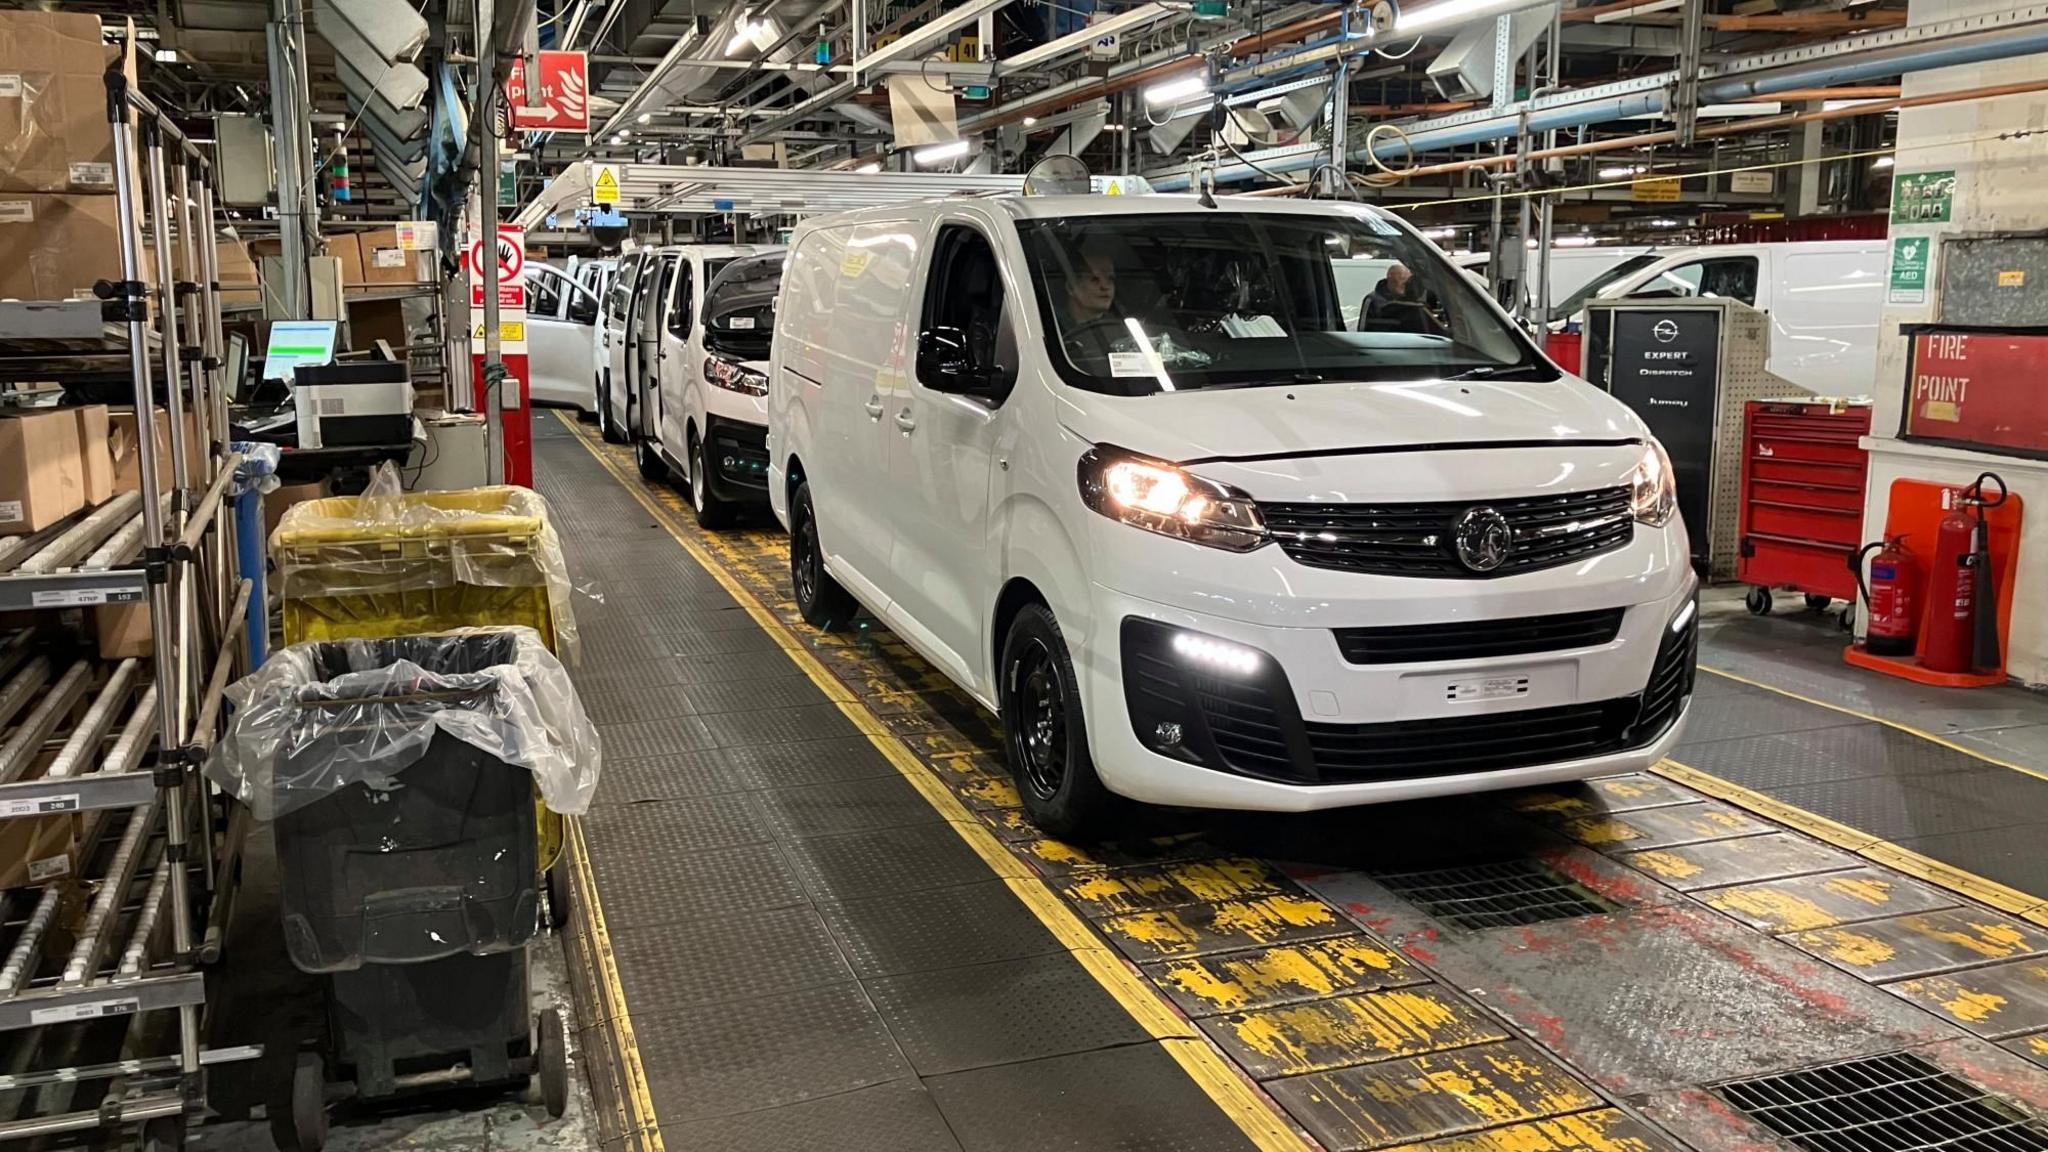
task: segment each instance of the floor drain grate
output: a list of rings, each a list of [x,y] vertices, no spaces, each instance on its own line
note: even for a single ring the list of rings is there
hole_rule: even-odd
[[[1906,1054],[1890,1054],[1723,1085],[1719,1092],[1730,1103],[1799,1148],[1815,1152],[2048,1152],[2048,1126],[2025,1116],[1976,1087],[1918,1057]]]
[[[1406,873],[1378,873],[1373,877],[1396,894],[1442,922],[1467,929],[1485,929],[1526,925],[1615,911],[1620,907],[1535,861],[1520,859]]]

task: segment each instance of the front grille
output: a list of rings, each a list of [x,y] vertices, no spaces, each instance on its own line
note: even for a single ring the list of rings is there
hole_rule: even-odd
[[[1694,610],[1683,629],[1676,633],[1666,630],[1641,701],[1641,711],[1636,726],[1645,743],[1664,732],[1676,719],[1694,688],[1698,631],[1698,613]]]
[[[1624,546],[1631,538],[1633,527],[1629,488],[1616,487],[1561,495],[1500,500],[1383,505],[1353,504],[1259,504],[1266,526],[1289,557],[1306,566],[1361,573],[1438,578],[1477,578],[1501,576],[1550,568]],[[1454,549],[1453,525],[1468,509],[1484,506],[1497,510],[1513,528],[1514,540],[1507,560],[1492,572],[1473,572],[1461,563]]]
[[[1597,646],[1612,642],[1618,633],[1626,610],[1615,608],[1550,616],[1335,630],[1338,643],[1347,662],[1364,665],[1463,660],[1504,657]]]
[[[1987,1092],[1912,1054],[1894,1053],[1727,1084],[1718,1091],[1734,1107],[1806,1152],[2048,1152],[2048,1125],[2024,1115]]]
[[[738,424],[721,420],[712,420],[707,452],[711,465],[717,469],[720,478],[738,486],[765,489],[769,457],[765,443],[766,429],[759,426]]]
[[[1353,783],[1496,772],[1616,753],[1650,745],[1674,724],[1693,688],[1696,612],[1685,628],[1666,634],[1643,693],[1594,702],[1403,721],[1351,724],[1306,720],[1294,704],[1294,693],[1282,668],[1269,658],[1250,674],[1234,675],[1196,666],[1172,652],[1173,627],[1129,617],[1121,627],[1125,700],[1135,736],[1155,752],[1238,774],[1295,783]]]
[[[1364,724],[1305,723],[1307,737],[1319,775],[1325,782],[1357,782],[1490,772],[1545,764],[1619,751],[1638,707],[1633,697],[1610,701],[1419,720]]]
[[[1524,858],[1415,872],[1374,874],[1375,881],[1437,920],[1458,927],[1477,930],[1525,925],[1617,911],[1618,906],[1533,860]]]

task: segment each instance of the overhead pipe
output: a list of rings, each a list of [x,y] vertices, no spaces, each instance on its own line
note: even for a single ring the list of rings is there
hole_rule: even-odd
[[[1701,103],[1734,102],[1836,83],[1869,80],[1897,74],[2007,59],[2048,51],[2048,21],[2032,27],[1988,30],[1933,47],[1903,45],[1830,57],[1810,64],[1774,69],[1757,76],[1709,80],[1700,86]],[[1358,161],[1405,159],[1415,154],[1503,139],[1527,130],[1531,132],[1571,128],[1639,117],[1652,117],[1668,112],[1668,92],[1663,88],[1529,110],[1525,115],[1503,115],[1469,123],[1409,132],[1405,144],[1399,139],[1352,151],[1351,159]],[[1248,163],[1218,165],[1213,178],[1220,183],[1241,180],[1264,174],[1303,170],[1321,162],[1320,154],[1259,160],[1257,169]],[[1150,181],[1157,191],[1182,191],[1191,185],[1187,174],[1164,175]],[[1754,131],[1760,122],[1748,119],[1730,127],[1738,131]],[[1836,111],[1867,116],[1873,107],[1865,105]]]

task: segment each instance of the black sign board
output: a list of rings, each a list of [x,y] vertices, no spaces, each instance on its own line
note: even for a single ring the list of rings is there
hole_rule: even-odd
[[[1605,371],[1595,379],[1641,416],[1672,458],[1677,484],[1679,508],[1696,559],[1708,556],[1718,373],[1720,311],[1704,309],[1618,309],[1610,312],[1612,329],[1601,342]]]

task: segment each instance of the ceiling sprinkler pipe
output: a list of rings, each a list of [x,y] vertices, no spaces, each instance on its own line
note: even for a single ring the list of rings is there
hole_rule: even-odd
[[[1766,96],[1783,91],[1862,81],[1901,73],[2013,58],[2048,51],[2048,26],[1981,34],[1959,42],[1928,48],[1889,48],[1864,59],[1852,52],[1825,64],[1777,71],[1747,79],[1710,82],[1701,87],[1702,103]],[[1658,115],[1666,111],[1666,95],[1658,90],[1531,111],[1526,124],[1530,132],[1581,127],[1634,117]],[[1524,125],[1517,116],[1504,116],[1436,130],[1411,133],[1406,148],[1399,139],[1382,142],[1370,150],[1390,163],[1408,163],[1415,154],[1518,136]],[[1275,173],[1302,170],[1321,162],[1321,157],[1313,155],[1261,161],[1260,168]],[[1214,174],[1217,182],[1235,182],[1261,175],[1260,171],[1242,163],[1219,165]],[[1162,175],[1151,183],[1160,192],[1187,190],[1188,178],[1185,174]],[[1361,148],[1350,154],[1353,161],[1371,163],[1369,150]]]

